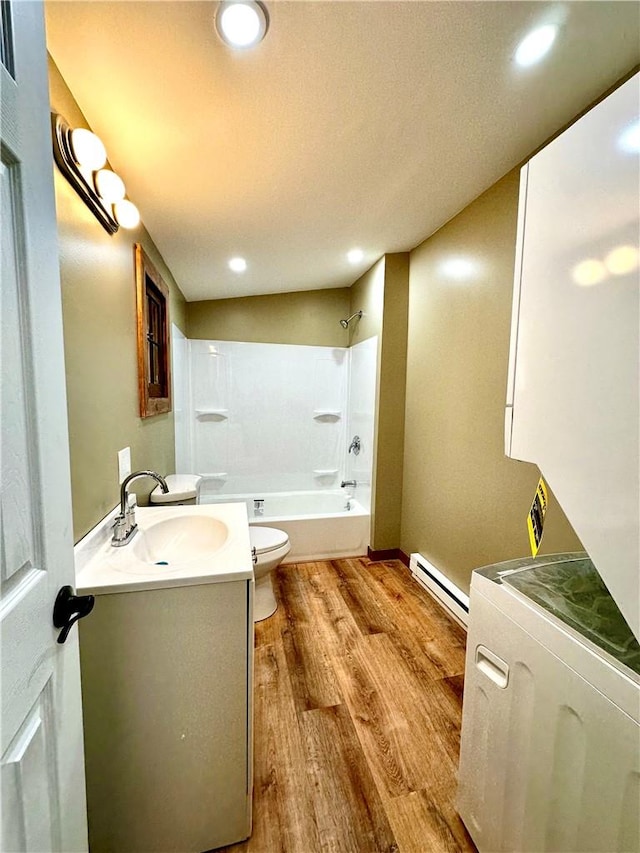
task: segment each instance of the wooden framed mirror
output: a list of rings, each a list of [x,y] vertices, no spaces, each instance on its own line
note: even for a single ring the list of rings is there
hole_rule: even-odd
[[[140,417],[145,418],[171,411],[170,341],[169,336],[169,289],[139,243],[134,245],[137,303],[137,334]]]

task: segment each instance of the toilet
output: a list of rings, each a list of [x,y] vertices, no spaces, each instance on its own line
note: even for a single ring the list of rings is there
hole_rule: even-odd
[[[276,528],[250,525],[249,530],[250,539],[254,561],[255,588],[254,601],[254,623],[270,617],[277,610],[277,603],[273,590],[271,573],[281,562],[289,552],[291,548],[287,533]]]
[[[262,621],[272,615],[278,609],[272,585],[271,571],[276,568],[289,552],[291,548],[287,533],[275,528],[250,525],[249,530],[250,541],[254,563],[255,588],[254,597],[254,622]],[[201,477],[194,475],[170,474],[165,479],[170,491],[164,494],[159,486],[155,487],[150,496],[150,504],[158,506],[164,506],[196,504],[198,483]]]
[[[168,493],[164,493],[159,484],[154,488],[150,495],[150,504],[159,506],[192,505],[196,504],[198,483],[201,478],[197,475],[174,474],[170,474],[165,477],[165,481],[169,489]]]

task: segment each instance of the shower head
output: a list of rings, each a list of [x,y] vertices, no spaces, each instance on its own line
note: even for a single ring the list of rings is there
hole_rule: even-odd
[[[340,324],[344,329],[348,328],[350,322],[355,318],[361,318],[363,314],[363,310],[359,310],[348,318],[339,320]]]

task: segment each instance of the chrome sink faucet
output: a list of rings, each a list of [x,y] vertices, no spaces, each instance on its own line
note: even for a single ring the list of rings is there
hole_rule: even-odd
[[[120,496],[120,512],[113,525],[113,535],[110,544],[115,547],[121,547],[127,544],[137,531],[137,525],[135,519],[135,507],[129,507],[128,485],[136,478],[149,477],[155,479],[161,487],[164,494],[168,493],[169,489],[164,478],[155,472],[146,470],[132,473],[125,478],[121,485]]]

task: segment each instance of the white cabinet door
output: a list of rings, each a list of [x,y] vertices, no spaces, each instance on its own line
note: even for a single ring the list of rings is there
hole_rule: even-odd
[[[86,817],[77,628],[62,646],[52,623],[53,604],[60,586],[74,583],[69,467],[61,309],[43,10],[40,2],[2,2],[0,83],[2,104],[0,183],[1,195],[1,392],[0,545],[1,549],[0,630],[2,661],[0,758],[2,851],[83,851],[87,849]]]
[[[640,638],[640,439],[640,283],[639,254],[640,176],[639,137],[640,75],[634,76],[533,158],[523,171],[519,224],[506,425],[507,455],[537,463],[634,633]]]

